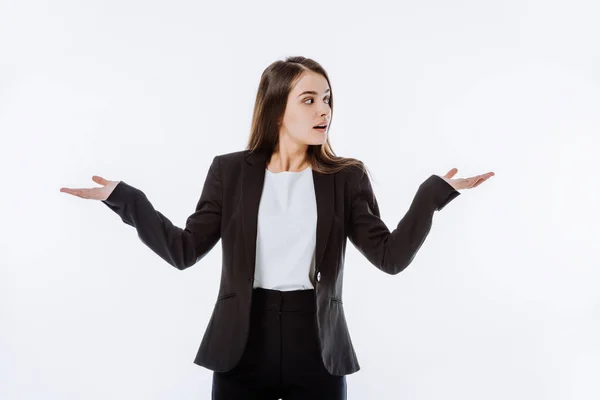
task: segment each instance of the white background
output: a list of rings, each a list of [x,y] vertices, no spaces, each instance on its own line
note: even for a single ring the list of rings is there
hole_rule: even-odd
[[[141,244],[135,232],[102,203],[59,193],[60,187],[93,187],[92,174],[124,181],[144,191],[155,207],[181,228],[194,209],[213,156],[245,149],[260,74],[273,61],[298,54],[318,60],[330,74],[335,106],[330,138],[336,154],[362,159],[371,171],[383,219],[392,230],[407,209],[421,181],[457,166],[459,178],[492,171],[497,175],[476,189],[466,191],[434,216],[433,228],[413,263],[401,274],[389,277],[372,266],[348,241],[344,298],[348,323],[362,369],[348,378],[348,399],[487,399],[600,399],[600,298],[598,154],[600,131],[600,7],[596,1],[507,1],[313,2],[69,1],[0,1],[0,7],[0,149],[2,225],[0,247],[0,399],[208,399],[210,395],[212,372],[192,363],[217,297],[221,258],[220,242],[201,262],[181,273]]]

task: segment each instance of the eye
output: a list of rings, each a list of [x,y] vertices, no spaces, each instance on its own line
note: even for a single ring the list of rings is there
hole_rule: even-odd
[[[311,103],[305,103],[309,100],[311,100],[312,102],[313,98],[311,97],[304,100],[305,105],[306,104],[313,104]],[[330,97],[329,96],[325,98],[326,102],[326,104],[329,104]]]

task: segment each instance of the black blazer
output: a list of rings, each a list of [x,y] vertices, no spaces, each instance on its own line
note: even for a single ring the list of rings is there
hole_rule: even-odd
[[[215,156],[210,166],[195,212],[187,218],[184,230],[176,226],[166,217],[155,209],[142,191],[121,181],[104,203],[121,217],[123,222],[136,228],[140,240],[169,264],[181,270],[188,268],[203,258],[221,238],[222,252],[222,269],[220,286],[214,309],[193,363],[215,371],[226,371],[232,369],[240,359],[244,350],[248,334],[256,251],[257,217],[268,158],[267,153],[244,150]],[[347,238],[375,266],[388,274],[398,274],[410,264],[430,231],[434,212],[441,209],[460,193],[437,175],[432,175],[420,185],[409,209],[391,233],[381,219],[377,201],[367,175],[358,167],[352,166],[334,174],[323,174],[313,171],[318,217],[316,231],[315,266],[316,321],[323,363],[332,375],[344,375],[356,372],[360,367],[349,334],[344,314],[342,281]]]

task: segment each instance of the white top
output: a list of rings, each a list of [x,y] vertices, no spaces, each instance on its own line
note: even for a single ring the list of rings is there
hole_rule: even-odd
[[[263,189],[258,211],[256,253],[256,264],[253,287],[257,287],[285,291],[314,288],[315,255],[317,212],[312,169],[309,167],[299,172],[286,171],[275,173],[266,169]]]

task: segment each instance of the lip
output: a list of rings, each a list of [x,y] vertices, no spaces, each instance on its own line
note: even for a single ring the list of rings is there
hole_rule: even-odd
[[[319,128],[322,129],[327,129],[328,125],[328,123],[326,122],[322,123],[320,123],[314,126],[313,128],[315,128],[317,126],[323,126],[326,128]]]

